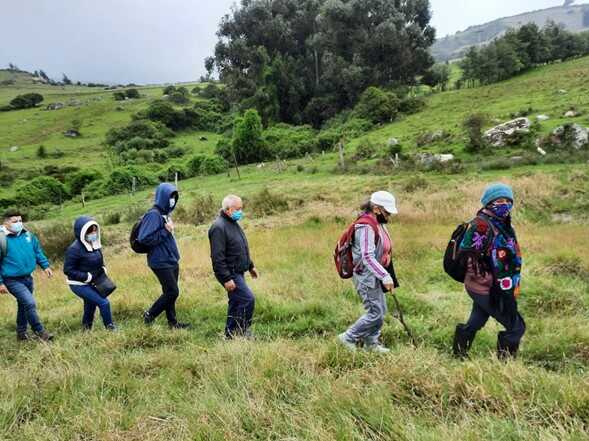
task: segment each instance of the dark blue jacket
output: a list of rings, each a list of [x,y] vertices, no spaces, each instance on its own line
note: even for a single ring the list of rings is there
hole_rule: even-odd
[[[175,238],[165,227],[168,218],[175,207],[170,207],[170,199],[174,197],[177,205],[178,197],[178,191],[174,185],[167,183],[162,183],[157,187],[155,197],[155,205],[144,216],[139,229],[137,240],[150,249],[147,256],[148,266],[153,269],[158,269],[173,268],[177,267],[180,257]]]
[[[104,272],[104,261],[101,249],[100,236],[100,228],[96,221],[92,218],[87,216],[82,216],[77,219],[74,224],[74,234],[76,238],[66,251],[64,266],[63,270],[67,278],[68,285],[84,285],[91,282]],[[98,241],[92,244],[86,241],[85,237],[90,226],[98,226]]]

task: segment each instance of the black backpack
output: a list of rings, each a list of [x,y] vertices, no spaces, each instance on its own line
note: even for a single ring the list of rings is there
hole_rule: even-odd
[[[468,223],[461,223],[454,231],[444,253],[443,263],[444,271],[456,281],[463,283],[465,279],[467,266],[464,255],[461,255],[459,248],[469,225]]]
[[[131,230],[130,237],[130,243],[131,249],[135,252],[139,254],[147,254],[150,250],[150,248],[140,243],[138,240],[139,231],[143,220],[143,216],[136,221]]]

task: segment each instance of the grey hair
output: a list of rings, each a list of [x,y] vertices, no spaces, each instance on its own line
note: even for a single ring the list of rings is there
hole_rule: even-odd
[[[222,209],[225,211],[229,209],[235,204],[240,201],[241,201],[241,197],[234,195],[228,195],[223,199],[222,204]]]

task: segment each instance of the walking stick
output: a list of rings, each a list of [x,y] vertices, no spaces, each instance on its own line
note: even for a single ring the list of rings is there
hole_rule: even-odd
[[[398,316],[397,316],[393,314],[400,322],[401,323],[410,339],[411,342],[414,347],[417,347],[417,344],[412,332],[406,323],[404,319],[404,317],[402,309],[397,297],[391,290],[391,294],[394,300],[396,307],[398,311]]]

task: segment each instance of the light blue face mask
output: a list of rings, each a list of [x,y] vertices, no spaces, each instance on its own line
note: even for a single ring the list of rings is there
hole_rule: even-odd
[[[97,233],[93,233],[86,235],[86,241],[93,243],[91,242],[96,242],[98,239],[98,234]]]
[[[236,210],[238,211],[234,211],[231,215],[231,219],[235,221],[241,221],[239,220],[243,219],[243,211],[241,210]]]
[[[15,234],[20,234],[22,231],[24,227],[22,221],[18,222],[16,222],[11,225],[10,230]]]

